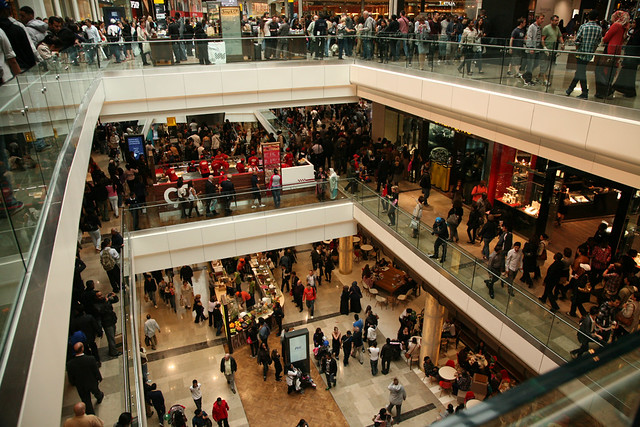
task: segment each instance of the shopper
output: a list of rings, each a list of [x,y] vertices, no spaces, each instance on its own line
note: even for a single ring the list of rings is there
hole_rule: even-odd
[[[376,376],[378,372],[378,363],[380,352],[380,350],[377,345],[377,341],[374,340],[370,345],[368,349],[370,360],[371,370],[372,376]]]
[[[381,371],[383,375],[387,375],[390,370],[390,364],[393,357],[394,351],[390,338],[386,338],[386,342],[383,346],[380,352],[380,356],[382,365]]]
[[[309,282],[304,290],[303,296],[303,300],[306,301],[306,305],[309,313],[310,319],[314,319],[314,309],[317,292],[314,286],[313,288]]]
[[[336,386],[337,364],[336,359],[334,359],[332,354],[329,351],[326,356],[324,369],[327,383],[326,391]]]
[[[389,401],[390,402],[387,407],[387,411],[390,415],[394,405],[396,408],[396,415],[395,419],[398,424],[401,419],[401,407],[404,400],[406,400],[406,392],[403,386],[399,382],[398,378],[394,378],[392,383],[388,387],[390,392]]]
[[[152,319],[150,314],[147,314],[146,319],[147,319],[144,324],[145,338],[145,342],[147,345],[152,347],[152,350],[156,350],[157,340],[156,332],[159,333],[161,332],[160,328],[156,320]]]
[[[221,361],[220,366],[220,370],[225,376],[227,382],[230,386],[232,393],[236,394],[235,383],[235,373],[237,370],[237,365],[235,360],[228,352]]]
[[[275,380],[277,381],[281,381],[281,376],[283,368],[282,366],[280,354],[278,353],[277,349],[273,349],[271,352],[271,358],[274,365],[275,373]]]
[[[436,235],[438,237],[434,243],[434,253],[429,258],[437,259],[439,256],[439,250],[442,246],[442,256],[439,262],[443,263],[446,261],[447,247],[447,242],[449,235],[447,224],[443,218],[437,217],[434,223],[433,228],[432,235]]]
[[[361,365],[363,363],[363,355],[362,357],[363,349],[363,343],[362,330],[358,327],[354,327],[354,329],[352,337],[352,341],[353,349],[351,353],[351,357],[357,358]]]
[[[201,385],[202,384],[198,383],[197,379],[193,379],[191,387],[190,385],[190,390],[192,398],[193,399],[196,406],[197,410],[201,410],[202,408],[202,400]]]
[[[214,421],[216,421],[219,427],[229,427],[228,416],[229,407],[226,401],[219,397],[218,397],[212,408],[212,417]]]

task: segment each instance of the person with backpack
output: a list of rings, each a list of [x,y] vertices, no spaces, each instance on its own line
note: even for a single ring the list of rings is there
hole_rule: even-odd
[[[449,237],[449,233],[447,224],[443,218],[437,217],[434,223],[433,228],[432,235],[437,235],[437,238],[434,244],[434,254],[430,255],[430,258],[438,259],[439,249],[441,245],[443,249],[442,256],[439,262],[444,263],[446,259],[447,247],[447,241]]]
[[[326,17],[324,14],[321,14],[315,22],[313,28],[315,38],[315,42],[317,43],[316,51],[316,55],[315,59],[323,59],[325,52],[325,46],[327,42],[326,38],[328,31],[328,27]]]
[[[120,280],[120,269],[118,264],[120,256],[116,250],[111,247],[111,241],[109,238],[105,238],[102,242],[102,249],[100,253],[100,262],[108,277],[114,293],[119,293],[121,284]]]
[[[122,60],[119,43],[122,39],[122,32],[120,28],[117,24],[115,19],[113,18],[110,20],[110,24],[107,28],[106,38],[109,44],[108,46],[109,56],[114,55],[116,63],[120,63]]]

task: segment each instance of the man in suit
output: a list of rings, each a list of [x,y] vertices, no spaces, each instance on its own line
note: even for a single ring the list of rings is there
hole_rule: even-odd
[[[84,345],[80,342],[74,345],[75,356],[67,362],[66,367],[70,384],[75,386],[81,399],[86,406],[86,414],[95,414],[91,399],[91,393],[97,398],[96,404],[100,404],[104,397],[104,393],[100,391],[98,384],[103,380],[96,359],[92,356],[84,354]]]
[[[595,318],[598,313],[598,307],[594,306],[590,308],[589,313],[582,321],[580,325],[580,330],[578,334],[578,339],[581,344],[579,348],[571,351],[570,353],[572,358],[575,359],[582,355],[585,352],[589,350],[589,344],[594,339],[602,340],[601,336],[594,332],[595,322]]]

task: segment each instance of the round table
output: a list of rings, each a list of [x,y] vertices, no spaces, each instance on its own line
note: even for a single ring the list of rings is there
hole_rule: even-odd
[[[361,239],[359,238],[361,237],[355,236],[353,238],[353,243],[359,243]]]
[[[330,245],[332,242],[332,240],[325,240],[322,242],[326,245]]]
[[[457,373],[456,369],[452,367],[448,366],[443,366],[438,371],[439,375],[443,380],[448,381],[454,381]]]
[[[369,244],[365,244],[360,246],[361,250],[366,251],[364,252],[368,252],[372,250],[373,250],[373,246]]]
[[[483,402],[477,399],[471,399],[465,404],[465,408],[468,409],[473,407]]]

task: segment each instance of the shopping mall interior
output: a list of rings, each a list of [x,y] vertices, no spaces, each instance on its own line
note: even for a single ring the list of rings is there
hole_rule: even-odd
[[[602,306],[610,289],[594,280],[586,298],[577,302],[576,291],[549,302],[542,300],[555,255],[569,249],[602,247],[603,236],[611,248],[608,261],[632,262],[631,276],[638,273],[640,240],[640,152],[634,139],[640,127],[635,104],[596,103],[496,82],[489,63],[486,78],[469,78],[378,63],[330,58],[142,68],[136,61],[93,69],[85,65],[58,74],[36,73],[1,86],[6,173],[3,182],[3,342],[1,400],[20,410],[1,416],[3,425],[62,425],[81,398],[65,370],[77,341],[99,361],[101,399],[89,396],[98,417],[112,426],[122,412],[131,412],[135,425],[164,424],[164,412],[183,412],[190,423],[197,408],[189,388],[194,380],[201,385],[202,409],[210,415],[218,396],[227,401],[229,425],[331,425],[369,425],[390,402],[390,388],[396,378],[406,393],[401,406],[389,412],[404,425],[489,425],[544,422],[565,425],[629,425],[637,414],[637,335],[609,331],[611,339],[597,341],[580,330],[583,310]],[[504,232],[524,249],[535,247],[532,264],[511,278],[485,258]],[[83,324],[77,315],[95,296],[87,281],[109,299],[117,320],[113,337]],[[375,339],[365,334],[363,348],[349,339],[354,355],[346,358],[342,337],[364,332],[354,326],[356,314],[372,328]],[[265,356],[257,350],[257,340],[279,354],[285,369],[278,381],[277,363],[259,365]],[[106,239],[113,239],[120,272],[115,276],[104,256]],[[328,353],[336,355],[336,387],[330,387],[324,372]],[[236,360],[235,389],[223,371],[227,352]],[[470,234],[489,222],[504,228],[494,236]],[[163,393],[164,409],[148,397],[151,383]],[[263,321],[271,327],[269,338],[256,338]],[[148,331],[149,317],[160,326],[152,340]],[[468,225],[482,204],[481,225]],[[289,293],[294,271],[302,286]],[[632,290],[633,278],[617,285]],[[451,235],[440,239],[441,222]],[[383,351],[378,372],[377,350]]]

